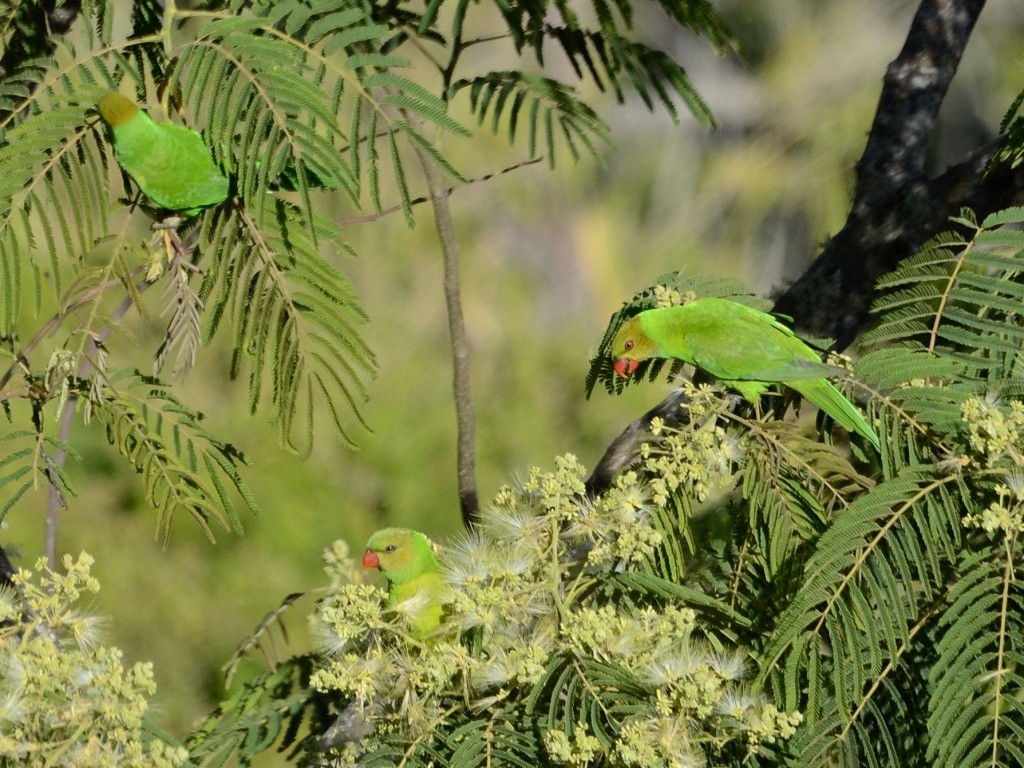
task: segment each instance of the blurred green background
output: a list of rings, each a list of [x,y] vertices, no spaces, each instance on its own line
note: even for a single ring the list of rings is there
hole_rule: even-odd
[[[482,500],[533,465],[550,466],[555,455],[572,451],[589,468],[621,428],[664,395],[663,385],[634,386],[623,397],[583,399],[583,378],[609,316],[628,297],[667,270],[734,276],[765,295],[800,273],[821,241],[840,227],[847,212],[853,169],[866,137],[886,66],[898,53],[917,3],[889,0],[735,0],[715,4],[733,28],[738,56],[715,57],[701,40],[667,37],[655,8],[640,16],[639,25],[656,45],[679,56],[723,126],[707,134],[685,117],[677,126],[663,113],[649,114],[635,97],[621,106],[599,93],[587,94],[614,128],[604,167],[586,158],[575,166],[564,158],[554,173],[541,162],[456,191],[451,201],[461,248],[464,309],[472,347],[472,380],[478,424],[478,478]],[[225,348],[207,348],[179,391],[186,403],[206,412],[210,431],[242,447],[252,462],[245,474],[264,513],[244,518],[245,537],[222,532],[213,546],[188,519],[176,520],[167,546],[156,537],[155,516],[143,504],[137,479],[92,428],[77,421],[72,436],[83,457],[71,470],[79,495],[61,517],[59,552],[92,552],[103,588],[88,609],[109,617],[108,641],[123,648],[129,661],[153,660],[159,689],[154,701],[157,722],[180,735],[223,694],[221,667],[238,643],[287,593],[321,584],[320,551],[338,537],[359,551],[369,532],[388,525],[414,526],[439,539],[461,530],[455,482],[454,413],[439,254],[430,207],[422,205],[412,231],[398,214],[347,229],[357,259],[343,261],[372,320],[364,331],[381,364],[364,414],[373,432],[352,426],[361,450],[353,453],[328,428],[319,429],[314,452],[305,462],[280,449],[265,413],[248,416],[244,383],[228,382]],[[994,134],[1004,111],[1024,83],[1024,15],[1014,0],[989,1],[946,104],[933,162],[939,169]],[[480,128],[471,140],[446,139],[441,149],[468,178],[485,175],[525,159],[523,140],[513,147]],[[30,565],[42,550],[45,497],[41,492],[24,498],[8,517],[2,540],[20,550],[19,564]],[[150,319],[128,316],[141,369],[148,372],[161,327],[159,290],[152,290]],[[292,638],[282,654],[304,650],[307,601],[285,616]],[[338,220],[359,214],[340,195],[323,208]],[[260,669],[258,656],[245,669]]]

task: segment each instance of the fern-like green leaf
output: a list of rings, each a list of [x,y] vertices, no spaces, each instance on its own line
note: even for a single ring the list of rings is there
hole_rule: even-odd
[[[961,411],[965,400],[985,388],[978,382],[972,381],[966,374],[966,365],[954,356],[945,356],[929,352],[913,342],[898,342],[872,350],[857,361],[855,368],[857,377],[877,393],[876,406],[895,411],[905,424],[910,419],[920,425],[926,425],[941,435],[958,431],[962,424]]]
[[[596,144],[608,142],[608,128],[592,109],[580,100],[572,88],[553,79],[540,75],[515,71],[498,71],[455,82],[448,91],[450,97],[464,90],[468,91],[470,105],[480,125],[490,117],[491,130],[496,133],[503,128],[507,131],[510,141],[514,141],[519,129],[523,106],[527,106],[528,151],[531,157],[536,155],[538,142],[546,147],[549,166],[555,167],[557,138],[563,143],[574,159],[579,159],[581,145],[592,156],[600,158]]]
[[[246,462],[245,456],[232,445],[220,441],[201,427],[202,414],[184,406],[157,380],[134,371],[108,372],[105,385],[98,390],[91,405],[91,416],[104,427],[108,441],[142,476],[145,499],[157,510],[159,534],[166,540],[175,514],[187,513],[212,540],[211,522],[219,523],[223,528],[240,533],[242,528],[232,492],[240,494],[247,508],[258,514],[255,501],[238,472],[238,466]]]
[[[825,529],[831,516],[843,514],[855,498],[874,484],[870,479],[859,473],[839,451],[818,441],[794,435],[788,422],[768,422],[761,427],[767,432],[763,439],[748,439],[742,466],[742,491],[751,515],[749,526],[754,545],[751,555],[763,570],[766,582],[777,578],[783,569],[790,567],[788,561],[808,542],[816,540]]]
[[[658,576],[642,572],[626,571],[612,575],[608,580],[609,586],[619,586],[627,589],[632,593],[631,600],[643,595],[668,600],[680,601],[707,618],[709,623],[724,626],[733,626],[746,627],[750,623],[746,617],[732,609],[724,602],[695,588],[682,584],[678,584]]]
[[[337,406],[342,401],[356,414],[367,393],[362,380],[374,372],[374,356],[358,335],[358,326],[366,320],[347,279],[319,252],[319,243],[329,243],[340,249],[344,247],[339,228],[323,216],[313,215],[314,230],[307,231],[301,212],[280,200],[260,218],[244,210],[212,224],[209,244],[202,249],[215,255],[213,265],[198,293],[208,308],[203,340],[210,340],[226,315],[233,325],[232,376],[248,368],[250,410],[256,410],[266,387],[265,378],[269,372],[272,406],[282,441],[305,453],[310,448],[314,411],[325,407],[342,436],[348,436],[344,413]]]
[[[103,231],[105,211],[98,207],[79,203],[103,195],[110,189],[106,152],[95,131],[87,125],[84,104],[80,101],[81,93],[72,98],[62,94],[49,94],[49,99],[33,93],[34,109],[17,125],[8,131],[0,151],[0,256],[5,267],[0,272],[0,333],[10,333],[22,312],[22,299],[27,292],[37,313],[40,309],[46,284],[59,294],[72,271],[75,259],[60,259],[59,254],[72,253],[79,261],[90,254]],[[43,271],[50,276],[45,282],[41,278]]]
[[[929,766],[987,765],[1012,766],[1020,764],[1024,726],[1024,678],[1020,671],[1024,662],[1021,633],[1024,628],[1024,602],[1018,585],[1021,577],[1017,547],[1013,544],[1009,550],[997,545],[966,556],[959,568],[960,577],[951,590],[947,608],[939,622],[943,632],[936,648],[938,660],[932,668],[928,726],[931,737],[927,755]]]
[[[1024,266],[1024,236],[1007,226],[1024,221],[1024,209],[1009,209],[989,218],[968,239],[947,233],[934,238],[917,254],[901,263],[899,268],[878,282],[884,293],[873,306],[881,321],[863,337],[865,343],[909,341],[930,352],[940,351],[966,365],[965,376],[993,383],[1019,375],[1024,344],[1024,282],[1021,277]],[[963,222],[974,221],[969,217],[961,217]]]
[[[0,522],[28,491],[44,489],[53,490],[66,507],[66,498],[74,495],[75,491],[62,467],[55,462],[54,457],[59,451],[76,461],[80,460],[79,454],[66,442],[29,430],[13,429],[0,436]]]
[[[709,128],[717,126],[714,115],[692,84],[684,68],[667,54],[623,37],[607,25],[600,31],[589,31],[574,27],[548,27],[547,33],[557,41],[579,77],[583,77],[582,63],[599,87],[604,88],[607,83],[620,103],[625,99],[624,85],[628,84],[640,97],[648,109],[653,110],[657,103],[677,122],[679,115],[672,97],[678,95],[701,127]]]
[[[1024,105],[1024,91],[1021,91],[1014,99],[1001,121],[999,145],[992,155],[985,170],[986,175],[992,174],[995,169],[1004,164],[1015,169],[1024,159],[1024,115],[1021,110]]]
[[[533,712],[528,705],[527,712],[538,715],[541,728],[560,730],[571,743],[576,729],[583,722],[607,751],[613,748],[619,730],[626,719],[648,712],[645,700],[649,692],[629,671],[612,663],[568,657],[555,657],[548,668],[548,672],[531,694],[531,700],[547,702],[547,712]]]
[[[452,768],[484,768],[488,766],[507,766],[511,768],[531,768],[543,762],[543,749],[541,741],[535,728],[525,727],[520,718],[511,715],[499,707],[487,718],[467,719],[466,723],[452,728],[446,739],[450,755],[444,763]]]
[[[855,710],[864,685],[900,652],[909,625],[934,593],[945,585],[946,564],[953,560],[960,540],[960,517],[939,511],[956,508],[945,486],[958,483],[956,476],[936,476],[930,467],[906,468],[900,476],[874,488],[872,492],[858,498],[822,535],[804,571],[804,582],[795,598],[783,613],[765,648],[766,671],[781,662],[789,680],[796,681],[820,666],[809,664],[808,656],[823,653],[826,642],[832,655],[842,661],[829,685],[834,692],[841,717]],[[810,710],[805,714],[812,726],[822,713]],[[822,681],[808,680],[805,685],[816,688]],[[915,590],[904,589],[905,584],[918,584]]]
[[[312,716],[315,721],[312,727],[322,729],[328,716],[321,703],[316,701],[308,682],[313,660],[308,656],[298,656],[285,661],[272,671],[248,680],[238,692],[224,701],[196,727],[186,740],[191,759],[201,768],[218,768],[229,765],[249,765],[254,757],[279,742],[283,751],[294,744],[302,726]]]

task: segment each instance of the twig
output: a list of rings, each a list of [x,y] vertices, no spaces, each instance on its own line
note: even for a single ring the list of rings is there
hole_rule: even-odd
[[[458,186],[468,186],[473,184],[490,180],[499,176],[542,161],[546,158],[542,155],[516,163],[486,174],[468,179],[465,183]],[[384,217],[404,210],[402,204],[396,204],[373,213],[343,218],[338,223],[342,226],[372,222]],[[409,206],[415,206],[431,201],[430,196],[421,196],[409,200]],[[453,186],[448,186],[445,193],[449,195],[459,187]]]
[[[68,315],[82,307],[87,305],[108,288],[121,283],[120,279],[114,278],[98,284],[88,289],[79,299],[64,307],[47,321],[26,344],[21,347],[15,354],[15,360],[0,377],[0,392],[4,389],[16,371],[26,365],[27,358],[39,343],[56,330]],[[137,276],[145,267],[139,267],[131,271],[131,276]]]

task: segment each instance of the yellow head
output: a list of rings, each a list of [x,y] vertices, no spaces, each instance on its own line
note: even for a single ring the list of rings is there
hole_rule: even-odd
[[[427,573],[433,573],[439,570],[429,539],[420,532],[402,528],[390,528],[379,531],[372,535],[368,541],[362,562],[365,569],[377,568],[386,576],[390,583],[400,585]]]
[[[99,113],[104,121],[113,128],[129,122],[140,111],[137,105],[126,97],[119,93],[111,92],[102,97],[98,104]]]
[[[626,321],[619,329],[613,341],[611,348],[611,354],[614,359],[613,368],[620,377],[627,377],[634,372],[640,361],[655,356],[655,346],[653,341],[644,333],[639,316],[634,316]]]

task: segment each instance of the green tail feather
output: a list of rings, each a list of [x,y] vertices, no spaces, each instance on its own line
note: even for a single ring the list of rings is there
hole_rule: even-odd
[[[839,424],[849,431],[858,433],[871,442],[877,451],[881,449],[878,436],[857,408],[826,378],[812,381],[786,381],[787,386],[799,392],[808,400],[829,415]]]

